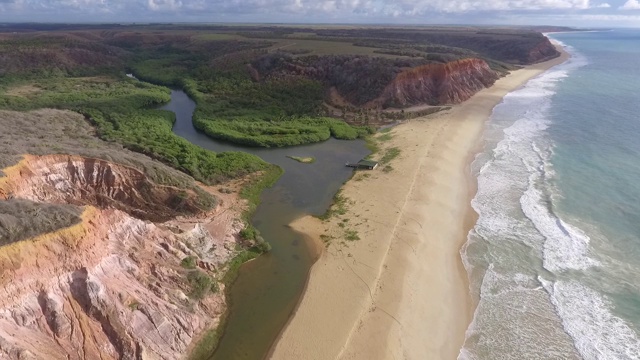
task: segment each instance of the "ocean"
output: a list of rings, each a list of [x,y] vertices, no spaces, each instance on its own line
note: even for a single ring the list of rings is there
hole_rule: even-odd
[[[472,204],[479,217],[461,252],[469,276],[472,295],[478,305],[459,356],[460,360],[475,359],[640,359],[640,30],[614,30],[601,32],[558,33],[549,35],[563,44],[572,57],[568,62],[555,67],[508,95],[495,109],[485,128],[483,149],[472,164],[472,171],[477,178],[478,190]]]

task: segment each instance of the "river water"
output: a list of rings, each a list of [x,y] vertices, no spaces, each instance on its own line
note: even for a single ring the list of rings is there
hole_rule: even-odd
[[[252,219],[252,223],[272,246],[272,251],[242,266],[237,279],[229,291],[229,315],[227,324],[217,349],[210,359],[215,360],[257,360],[265,357],[291,315],[304,289],[310,268],[315,260],[313,248],[303,235],[287,227],[291,221],[304,215],[319,215],[324,213],[342,184],[352,176],[352,170],[344,166],[346,162],[359,160],[370,153],[362,140],[348,141],[331,139],[321,143],[285,148],[250,148],[214,140],[193,128],[192,115],[196,105],[183,91],[174,90],[171,94],[171,102],[161,108],[176,113],[176,122],[173,129],[174,133],[201,147],[217,152],[230,151],[243,151],[259,156],[264,160],[282,167],[285,172],[273,187],[262,192],[262,201]],[[300,163],[285,156],[315,157],[316,161],[311,164]]]

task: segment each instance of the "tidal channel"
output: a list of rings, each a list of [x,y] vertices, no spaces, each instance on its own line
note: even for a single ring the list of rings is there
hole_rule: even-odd
[[[226,326],[218,347],[209,359],[214,360],[260,360],[264,359],[292,314],[303,292],[311,266],[317,254],[312,244],[301,234],[288,227],[290,222],[304,215],[319,215],[325,212],[339,188],[352,174],[352,169],[345,167],[345,163],[359,160],[369,153],[363,140],[348,141],[331,139],[321,143],[285,148],[256,148],[240,146],[212,139],[192,127],[192,116],[196,105],[183,91],[173,90],[171,94],[171,102],[161,108],[176,113],[176,122],[173,129],[174,133],[201,147],[217,152],[230,151],[241,151],[253,154],[284,169],[284,174],[273,187],[263,191],[261,202],[251,220],[253,224],[272,246],[272,251],[242,266],[237,279],[229,291],[229,313]],[[285,156],[313,157],[317,160],[313,164],[300,163]]]

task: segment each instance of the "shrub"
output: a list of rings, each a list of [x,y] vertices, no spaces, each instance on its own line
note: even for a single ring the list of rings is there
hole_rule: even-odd
[[[181,266],[184,268],[189,269],[195,269],[197,265],[196,258],[192,256],[188,256],[184,258],[183,258],[181,262]]]
[[[191,290],[189,294],[190,297],[196,300],[200,300],[204,298],[211,289],[214,282],[208,275],[199,270],[192,270],[187,274],[187,279],[191,287]]]

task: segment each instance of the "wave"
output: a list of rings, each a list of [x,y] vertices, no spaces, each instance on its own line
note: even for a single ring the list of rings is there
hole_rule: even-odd
[[[587,64],[587,59],[567,45],[563,45],[573,55],[570,61],[531,80],[522,88],[505,96],[503,103],[496,107],[485,132],[486,144],[484,153],[477,156],[472,168],[477,169],[478,191],[471,204],[479,217],[460,253],[471,280],[470,290],[480,298],[473,321],[467,331],[465,344],[458,359],[515,358],[518,353],[533,358],[553,354],[573,353],[572,357],[579,357],[576,350],[585,358],[633,358],[628,354],[640,354],[634,331],[608,310],[611,304],[604,300],[594,291],[574,281],[543,282],[539,274],[554,277],[571,276],[570,271],[583,271],[601,264],[590,255],[590,237],[578,227],[571,224],[556,211],[556,203],[563,196],[555,186],[555,174],[553,166],[554,145],[546,134],[551,123],[549,112],[558,84],[574,70]],[[514,341],[504,346],[500,344],[500,336],[510,336],[495,330],[508,328],[525,336],[536,333],[542,341],[542,349],[535,338],[526,339],[533,343]],[[619,334],[629,346],[621,348],[613,344],[612,334]],[[588,306],[597,306],[597,310],[590,314]],[[581,309],[576,309],[572,304],[580,304]],[[594,354],[595,349],[601,351],[600,356]]]
[[[550,160],[550,151],[544,152],[540,150],[534,141],[531,145],[532,151],[537,155],[537,163],[525,163],[530,173],[529,180],[529,185],[520,199],[520,203],[524,214],[528,218],[539,233],[544,237],[543,254],[544,269],[554,272],[567,269],[584,270],[600,264],[588,256],[590,239],[582,230],[567,223],[554,213],[553,196],[547,195],[544,190],[548,193],[553,188],[552,183],[553,176],[545,170],[552,167]]]
[[[585,360],[612,359],[640,359],[640,342],[634,330],[621,319],[610,312],[612,305],[608,299],[597,292],[575,281],[557,281],[553,283],[540,278],[540,280],[549,294],[552,302],[562,320],[564,328],[573,339],[576,348]]]

